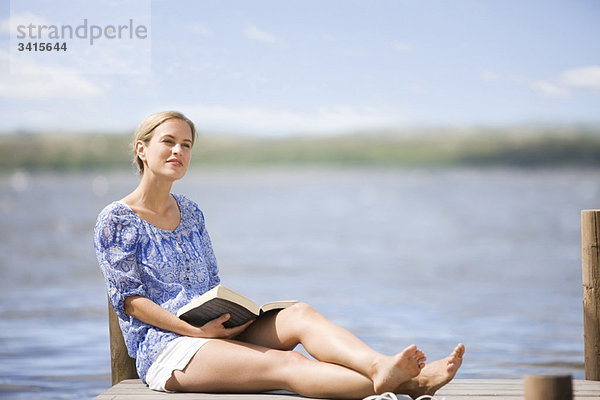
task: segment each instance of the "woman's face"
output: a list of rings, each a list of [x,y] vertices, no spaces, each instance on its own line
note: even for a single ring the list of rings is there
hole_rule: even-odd
[[[148,172],[158,175],[172,178],[174,180],[182,178],[186,173],[191,157],[191,149],[193,144],[191,128],[185,121],[178,119],[170,119],[155,128],[152,138],[148,144],[138,141],[136,144],[140,158],[144,161],[144,175]]]

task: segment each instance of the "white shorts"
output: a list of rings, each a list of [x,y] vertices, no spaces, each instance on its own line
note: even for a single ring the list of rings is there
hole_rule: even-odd
[[[149,368],[146,375],[146,382],[150,389],[157,391],[171,392],[165,389],[165,384],[172,375],[173,371],[178,370],[182,370],[187,366],[191,359],[201,347],[212,339],[200,338],[196,338],[183,336],[169,342]]]

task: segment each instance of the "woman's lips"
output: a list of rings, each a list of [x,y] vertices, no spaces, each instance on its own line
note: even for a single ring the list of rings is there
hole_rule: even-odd
[[[183,167],[183,163],[177,159],[170,159],[166,162],[169,163],[173,165],[181,167],[182,165]]]

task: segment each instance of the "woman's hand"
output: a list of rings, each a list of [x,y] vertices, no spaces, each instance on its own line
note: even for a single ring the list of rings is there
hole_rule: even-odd
[[[196,337],[211,338],[220,338],[229,339],[235,337],[239,335],[250,325],[255,321],[251,320],[242,325],[230,328],[226,328],[223,324],[231,318],[230,314],[223,314],[223,315],[213,320],[198,328],[197,335],[193,335]]]
[[[183,336],[206,338],[232,338],[242,333],[254,320],[249,321],[245,324],[231,328],[224,327],[223,323],[230,319],[230,314],[225,314],[207,323],[201,327],[197,327],[184,321],[144,296],[135,296],[127,297],[124,302],[125,313],[141,321],[159,328],[173,332]]]

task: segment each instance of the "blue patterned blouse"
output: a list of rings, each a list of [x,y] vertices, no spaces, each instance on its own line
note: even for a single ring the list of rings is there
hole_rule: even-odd
[[[194,202],[181,195],[173,195],[179,205],[181,220],[179,226],[172,231],[159,229],[138,216],[124,203],[120,201],[113,202],[100,213],[95,228],[94,243],[99,264],[105,279],[109,298],[118,316],[129,355],[135,358],[138,373],[144,382],[147,370],[165,346],[179,335],[144,323],[124,313],[124,301],[126,297],[136,295],[144,296],[173,313],[192,299],[204,293],[219,283],[218,270],[210,239],[204,223],[203,213]]]

